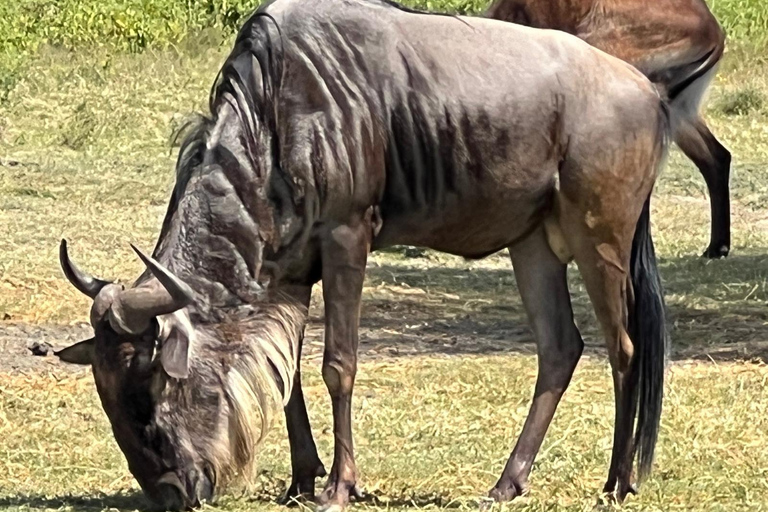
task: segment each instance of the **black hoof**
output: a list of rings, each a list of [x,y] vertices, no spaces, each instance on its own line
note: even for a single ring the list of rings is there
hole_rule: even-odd
[[[708,247],[702,255],[702,257],[710,259],[718,259],[728,257],[730,249],[729,245],[725,244],[713,244]]]
[[[295,476],[285,494],[278,501],[279,504],[291,507],[310,502],[315,501],[315,479],[327,476],[327,473],[322,463],[315,471],[313,476]],[[313,475],[310,471],[309,475]]]
[[[614,491],[610,491],[604,490],[602,495],[598,498],[596,507],[611,506],[609,507],[622,504],[628,495],[638,495],[637,485],[633,483],[629,483],[624,488],[618,488]]]

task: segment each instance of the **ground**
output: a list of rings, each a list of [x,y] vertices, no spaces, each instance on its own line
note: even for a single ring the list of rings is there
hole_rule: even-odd
[[[46,48],[31,62],[7,102],[0,104],[0,443],[0,508],[15,510],[59,509],[72,510],[130,509],[146,507],[111,436],[88,370],[60,365],[53,357],[31,357],[26,345],[41,340],[58,347],[90,335],[86,322],[89,303],[63,279],[57,260],[58,239],[68,237],[72,259],[96,275],[130,281],[141,269],[127,242],[149,250],[155,241],[171,185],[174,153],[167,140],[190,111],[203,108],[208,86],[227,51],[202,37],[177,49],[119,56],[98,49],[86,54]],[[768,92],[768,63],[736,50],[730,50],[713,89],[708,116],[713,130],[734,153],[733,194],[734,243],[731,257],[715,262],[700,259],[708,234],[708,206],[703,180],[683,157],[673,151],[653,200],[653,227],[665,286],[672,346],[656,469],[625,510],[768,510],[768,399],[764,394],[768,353],[768,188],[768,114],[762,100]],[[372,497],[358,508],[477,508],[479,500],[494,483],[525,419],[535,377],[535,352],[508,260],[502,253],[475,263],[430,252],[415,255],[398,250],[375,254],[370,261],[362,321],[362,358],[354,404],[357,453],[364,487]],[[613,395],[605,353],[586,294],[573,268],[571,282],[577,320],[589,345],[533,469],[531,495],[509,507],[522,510],[591,510],[608,468],[613,418]],[[226,511],[273,509],[290,473],[284,425],[278,420],[263,447],[257,476],[243,489],[234,487],[213,506]],[[309,326],[305,390],[323,461],[331,464],[330,403],[318,372],[322,333],[321,298],[316,294]]]

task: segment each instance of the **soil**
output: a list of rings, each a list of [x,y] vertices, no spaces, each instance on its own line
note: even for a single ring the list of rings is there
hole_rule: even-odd
[[[374,301],[364,304],[360,330],[360,355],[362,359],[391,358],[420,355],[443,356],[502,353],[535,354],[535,344],[528,328],[519,318],[505,320],[504,316],[475,318],[470,314],[448,319],[435,319],[434,312],[428,309],[421,310],[412,302]],[[92,330],[89,324],[69,325],[43,325],[0,323],[0,373],[59,372],[76,371],[79,367],[60,363],[51,350],[46,356],[34,356],[31,350],[35,344],[47,343],[56,350],[91,336]],[[768,342],[751,339],[718,347],[697,347],[686,345],[672,347],[672,359],[712,360],[717,361],[738,360],[762,362],[768,361]],[[311,311],[304,344],[303,360],[318,360],[322,357],[323,343],[323,321],[319,305],[315,304]],[[585,334],[586,353],[605,357],[602,341],[593,335]]]
[[[376,315],[363,317],[360,330],[360,353],[362,358],[392,357],[430,354],[434,355],[477,354],[514,351],[535,354],[535,346],[526,327],[503,322],[492,326],[466,318],[453,320],[449,323],[441,320],[427,322],[417,316],[406,319],[396,309],[392,312],[379,311]],[[0,373],[77,371],[77,366],[60,363],[51,351],[45,356],[33,356],[32,349],[35,344],[47,343],[57,350],[93,335],[89,324],[71,325],[41,325],[0,323]],[[321,317],[314,310],[306,332],[303,359],[319,359],[322,355],[323,326]],[[391,314],[398,315],[399,329],[392,328]]]

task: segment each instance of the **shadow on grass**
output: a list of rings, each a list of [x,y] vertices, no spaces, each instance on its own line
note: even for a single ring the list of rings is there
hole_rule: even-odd
[[[369,265],[365,286],[360,328],[360,353],[363,358],[509,353],[536,354],[536,347],[516,285],[511,265],[500,259],[500,266],[484,265],[479,268],[445,266],[433,261],[418,259]],[[660,271],[664,282],[673,360],[768,361],[768,254],[768,250],[756,247],[753,254],[736,254],[724,260],[710,261],[693,256],[660,260]],[[42,332],[40,326],[5,327],[0,324],[0,341],[6,366],[30,368],[45,363],[45,358],[30,358],[26,346],[28,341],[39,338],[66,340],[73,336],[72,328],[51,325]],[[574,316],[585,340],[587,354],[605,357],[605,346],[594,316],[593,309],[577,271],[572,267],[569,274]],[[322,356],[323,323],[322,308],[312,308],[306,341],[307,357]],[[17,351],[11,353],[5,349],[9,346]]]
[[[426,269],[405,263],[372,265],[368,270],[361,322],[361,348],[364,355],[465,354],[481,354],[499,352],[535,353],[535,345],[517,289],[511,267],[468,269],[436,266]],[[735,255],[721,261],[707,261],[695,256],[660,260],[660,271],[664,281],[673,359],[735,360],[768,360],[768,255],[749,255]],[[603,343],[589,300],[577,271],[573,267],[569,273],[575,317],[589,350],[602,354]],[[317,330],[322,329],[322,318],[316,314],[311,318],[311,327]]]
[[[151,510],[150,504],[141,493],[120,493],[113,495],[78,495],[56,496],[34,495],[0,496],[0,509],[7,509],[12,507],[23,508],[56,509],[70,507],[75,510],[99,511],[108,509],[125,511],[142,510]]]

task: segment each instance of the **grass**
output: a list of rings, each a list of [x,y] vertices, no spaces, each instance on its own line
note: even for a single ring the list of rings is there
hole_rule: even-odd
[[[765,96],[759,89],[748,87],[736,90],[723,95],[719,102],[716,106],[723,114],[731,116],[743,116],[755,112],[759,112],[764,108],[765,100]]]
[[[81,50],[42,44],[19,57],[13,76],[0,79],[0,318],[12,323],[57,324],[86,322],[89,304],[62,277],[57,258],[58,240],[69,238],[71,256],[90,272],[128,282],[142,269],[127,245],[131,241],[148,250],[154,245],[172,183],[174,155],[169,138],[190,112],[204,108],[209,86],[227,52],[225,22],[211,24],[191,40],[181,35],[172,42],[119,51],[107,42]],[[720,262],[698,259],[708,237],[708,207],[703,178],[675,151],[657,187],[653,216],[655,238],[661,262],[674,345],[656,471],[626,510],[768,510],[768,404],[763,391],[768,375],[764,361],[768,354],[768,183],[765,172],[768,162],[768,60],[754,49],[765,17],[757,2],[713,0],[712,5],[734,38],[712,91],[708,118],[712,128],[735,155],[732,181],[734,237],[732,256]],[[477,499],[494,483],[525,417],[535,376],[534,349],[508,260],[498,255],[473,263],[427,251],[387,252],[372,256],[366,286],[361,336],[364,355],[355,400],[356,443],[363,484],[377,501],[356,506],[361,509],[477,507]],[[7,373],[0,358],[0,510],[124,510],[145,506],[113,440],[88,373],[49,372]],[[609,372],[589,303],[576,273],[571,274],[575,313],[589,347],[555,420],[533,472],[531,497],[511,508],[522,510],[591,510],[607,471],[613,410]],[[261,472],[246,492],[233,490],[215,506],[226,511],[279,509],[273,504],[289,475],[284,426],[278,423],[262,449]],[[329,404],[316,361],[321,345],[321,317],[315,308],[309,331],[306,382],[313,422],[324,461],[330,465]],[[421,7],[477,10],[477,1],[420,2]],[[4,10],[34,3],[2,3]]]
[[[519,355],[453,357],[422,357],[363,363],[358,381],[354,408],[357,454],[365,488],[376,500],[356,506],[356,510],[455,507],[472,509],[495,481],[524,420],[535,375],[535,360]],[[669,375],[656,470],[637,497],[630,498],[624,510],[765,510],[768,475],[768,404],[762,395],[768,372],[764,364],[723,363],[686,363],[673,366]],[[50,508],[68,510],[135,509],[145,506],[112,438],[88,373],[63,376],[41,375],[4,378],[0,386],[0,475],[0,509],[19,510]],[[579,367],[533,470],[531,495],[511,510],[591,510],[607,470],[611,438],[613,400],[608,367],[602,359],[586,358]],[[281,510],[274,502],[285,488],[289,467],[283,423],[276,424],[260,455],[261,471],[248,490],[235,489],[220,499],[215,507],[228,511]],[[328,399],[316,365],[309,365],[305,389],[322,459],[328,464],[332,453]]]

